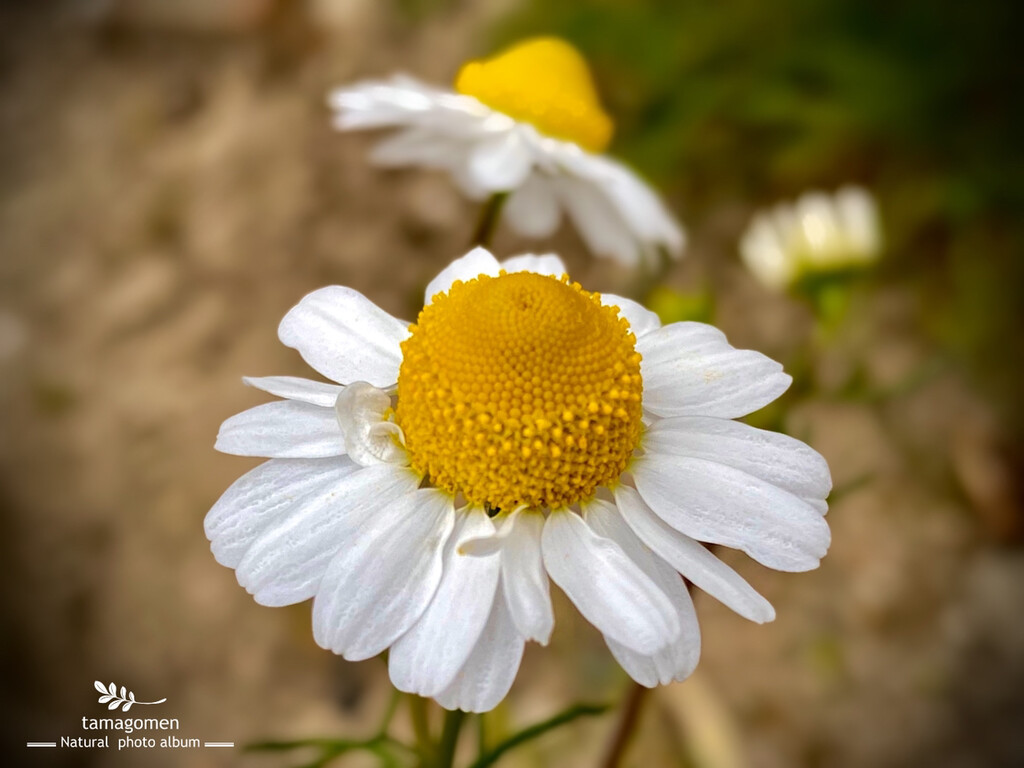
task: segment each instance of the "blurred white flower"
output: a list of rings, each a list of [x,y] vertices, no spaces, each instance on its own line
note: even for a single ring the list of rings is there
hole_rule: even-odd
[[[755,351],[737,350],[712,326],[687,321],[662,327],[656,315],[626,298],[587,292],[567,278],[559,257],[523,255],[500,263],[486,250],[476,249],[443,270],[427,288],[424,308],[413,326],[394,318],[352,289],[336,286],[314,291],[287,313],[279,328],[279,338],[334,384],[289,377],[246,379],[248,384],[284,398],[240,413],[222,424],[216,447],[223,452],[271,459],[235,482],[207,514],[205,526],[215,556],[262,605],[281,606],[313,598],[313,633],[318,644],[351,660],[367,659],[389,648],[389,675],[399,690],[434,698],[446,708],[485,712],[500,703],[515,678],[527,639],[546,644],[554,628],[549,577],[603,634],[612,653],[633,679],[648,687],[686,678],[698,663],[701,636],[684,577],[751,621],[771,621],[775,610],[749,584],[699,542],[710,542],[742,550],[767,567],[793,572],[815,568],[830,544],[826,499],[832,483],[821,455],[793,438],[734,421],[775,400],[792,381],[779,364]]]
[[[570,44],[555,38],[535,38],[520,43],[490,59],[467,63],[456,78],[456,92],[427,85],[400,74],[385,80],[362,82],[332,91],[329,101],[335,112],[334,125],[341,130],[396,128],[399,132],[376,146],[371,159],[383,166],[419,166],[447,171],[466,195],[478,201],[496,193],[510,193],[503,210],[504,220],[520,235],[545,238],[557,229],[563,209],[574,222],[587,246],[597,255],[611,257],[627,265],[655,257],[662,250],[677,257],[685,244],[684,232],[657,196],[631,169],[601,153],[612,138],[612,119],[602,110],[585,60]]]
[[[740,254],[745,264],[762,283],[773,289],[784,289],[806,275],[839,271],[870,264],[880,256],[882,241],[877,205],[869,192],[857,186],[845,186],[832,195],[817,191],[805,193],[793,204],[781,204],[769,211],[756,214],[740,241]]]

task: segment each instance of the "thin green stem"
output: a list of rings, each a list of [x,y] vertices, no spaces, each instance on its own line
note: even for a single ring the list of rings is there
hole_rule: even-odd
[[[610,708],[606,705],[595,705],[579,704],[569,708],[547,720],[529,727],[510,737],[487,753],[478,758],[470,768],[486,768],[494,764],[507,752],[560,726],[580,717],[600,715],[604,713]]]
[[[438,749],[438,755],[437,768],[452,768],[457,743],[460,730],[465,718],[465,713],[459,710],[446,712],[442,733]]]
[[[424,758],[433,755],[433,745],[430,730],[426,698],[410,695],[409,700],[410,714],[418,750]]]
[[[378,735],[382,737],[386,736],[388,729],[396,711],[399,703],[401,694],[397,689],[391,689],[391,695],[377,731]]]
[[[486,753],[487,739],[485,717],[485,713],[479,713],[476,719],[477,725],[477,745],[478,757]]]
[[[481,210],[479,219],[471,241],[471,245],[489,247],[493,238],[500,216],[501,211],[508,196],[507,192],[496,192],[488,199]]]
[[[604,759],[601,764],[603,768],[618,768],[638,721],[642,704],[649,690],[634,682],[627,694],[617,727],[610,742]]]
[[[414,748],[390,736],[388,730],[396,710],[400,695],[397,691],[393,691],[375,735],[366,739],[344,739],[318,738],[278,741],[267,741],[246,745],[248,751],[288,751],[302,749],[315,749],[320,753],[310,762],[305,764],[300,768],[322,768],[341,756],[353,751],[366,751],[377,755],[385,766],[392,766],[400,764],[392,750],[399,750],[409,755],[422,755],[420,749]]]

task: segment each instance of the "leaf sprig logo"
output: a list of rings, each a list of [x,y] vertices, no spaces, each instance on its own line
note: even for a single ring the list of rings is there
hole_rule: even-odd
[[[166,702],[167,698],[162,698],[156,701],[137,701],[134,691],[128,691],[123,684],[118,692],[117,686],[112,682],[107,686],[98,680],[93,683],[96,690],[102,694],[98,699],[98,703],[107,705],[108,710],[122,709],[122,712],[128,712],[133,705],[154,705]]]

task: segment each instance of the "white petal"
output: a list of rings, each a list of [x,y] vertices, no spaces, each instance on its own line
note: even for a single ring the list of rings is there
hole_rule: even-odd
[[[342,386],[291,376],[273,376],[271,377],[243,377],[243,382],[247,385],[280,397],[326,408],[333,408],[338,395],[342,390]]]
[[[516,188],[524,182],[532,167],[532,155],[529,148],[516,131],[510,130],[481,142],[471,152],[468,168],[470,175],[480,187],[492,192],[508,191]]]
[[[777,487],[734,468],[700,459],[667,455],[648,454],[634,461],[632,469],[637,489],[650,508],[674,528],[696,539],[740,549],[763,564],[776,570],[799,571],[815,568],[827,550],[830,540],[829,528],[820,513],[801,499]]]
[[[496,707],[507,694],[514,681],[520,665],[525,643],[512,620],[499,584],[488,619],[469,658],[448,687],[435,697],[441,706],[450,710],[459,709],[469,712],[486,712]]]
[[[211,542],[211,549],[218,563],[235,569],[252,543],[280,517],[294,507],[301,507],[316,502],[336,480],[339,475],[352,471],[353,465],[345,458],[275,460],[265,462],[236,480],[222,495],[206,515],[204,525],[206,534]]]
[[[559,278],[568,271],[563,261],[557,255],[551,254],[539,255],[525,254],[504,260],[500,265],[502,269],[509,273],[528,272]]]
[[[794,250],[787,247],[784,237],[776,222],[776,217],[761,213],[755,216],[742,237],[739,247],[742,260],[755,277],[768,287],[778,291],[795,279],[799,264]]]
[[[454,679],[469,657],[491,612],[500,573],[500,561],[497,556],[479,557],[458,553],[458,544],[467,539],[484,536],[493,531],[493,525],[483,509],[471,507],[458,515],[456,528],[444,549],[443,576],[431,602],[415,625],[394,644],[389,654],[389,673],[394,686],[402,691],[430,697],[440,694]]]
[[[340,286],[330,286],[310,293],[286,314],[279,327],[279,338],[286,346],[297,349],[305,361],[325,377],[343,384],[359,380],[367,381],[375,386],[386,388],[396,383],[401,360],[400,344],[409,336],[407,324],[391,316],[355,290]]]
[[[546,645],[555,626],[548,577],[544,567],[541,549],[542,532],[545,520],[542,513],[528,510],[516,510],[502,524],[502,533],[508,532],[502,544],[501,555],[502,580],[510,614],[519,632],[527,639]]]
[[[681,628],[676,610],[669,599],[623,551],[616,543],[595,533],[578,515],[564,509],[551,512],[545,524],[542,537],[542,549],[545,567],[553,580],[560,586],[584,617],[610,638],[644,654],[655,653],[678,638]]]
[[[459,552],[475,556],[500,555],[502,566],[502,580],[510,612],[521,634],[546,646],[553,628],[554,619],[547,573],[544,568],[541,550],[541,534],[544,523],[543,513],[521,507],[500,518],[500,527],[492,534],[479,538],[464,539],[459,545]]]
[[[336,112],[333,124],[340,130],[349,130],[385,127],[416,126],[430,127],[438,136],[455,135],[470,138],[480,135],[487,127],[487,117],[494,114],[475,99],[425,84],[407,76],[397,75],[385,81],[365,81],[333,91],[329,98],[329,104]],[[504,121],[510,125],[512,121],[504,116]]]
[[[447,293],[456,280],[465,282],[477,278],[482,274],[490,276],[497,276],[501,268],[494,256],[486,249],[482,247],[476,247],[465,255],[453,261],[446,267],[428,284],[425,294],[425,305],[431,304],[434,296],[440,293]]]
[[[678,573],[652,553],[638,538],[623,520],[615,506],[596,499],[584,506],[584,520],[599,535],[614,541],[668,597],[677,612],[681,628],[680,637],[655,654],[641,654],[610,638],[606,638],[610,649],[623,668],[638,682],[648,687],[684,680],[696,669],[700,654],[700,634],[696,616],[687,588]]]
[[[634,244],[631,249],[607,253],[627,264],[634,263],[641,256],[649,259],[657,255],[659,249],[663,249],[673,256],[679,256],[685,244],[685,233],[652,188],[627,166],[608,157],[582,152],[561,154],[560,161],[567,171],[579,179],[577,186],[585,185],[592,189],[595,196],[600,197],[605,209],[613,212],[618,227],[626,232]]]
[[[685,236],[682,229],[650,186],[628,167],[608,157],[584,155],[576,165],[578,170],[582,169],[584,163],[595,170],[584,170],[598,186],[622,218],[636,239],[645,245],[648,250],[660,246],[673,256],[679,256],[685,243]]]
[[[796,215],[799,222],[800,230],[806,245],[803,251],[805,261],[811,264],[831,265],[839,252],[836,246],[841,243],[842,237],[838,216],[830,196],[820,191],[811,191],[800,196],[795,204]]]
[[[353,382],[339,395],[335,408],[338,421],[345,436],[345,444],[349,457],[358,464],[366,466],[382,463],[398,464],[403,465],[408,464],[408,457],[403,444],[404,437],[399,426],[386,420],[385,413],[391,406],[391,398],[387,393],[365,382]]]
[[[329,97],[329,105],[340,113],[337,127],[341,129],[370,128],[397,125],[412,122],[411,117],[431,112],[436,108],[436,99],[431,88],[407,78],[393,78],[388,81],[364,81],[332,91]]]
[[[826,515],[828,511],[828,504],[825,500],[818,498],[802,497],[804,501],[816,509],[821,515]]]
[[[345,454],[344,437],[333,410],[293,400],[286,400],[263,404],[237,414],[224,421],[220,428],[215,445],[216,450],[233,455],[279,458],[320,458]]]
[[[481,537],[463,539],[459,544],[458,553],[479,557],[483,557],[500,553],[512,530],[512,526],[505,525]]]
[[[524,237],[541,238],[550,236],[557,230],[561,217],[561,207],[552,189],[550,181],[538,173],[532,173],[523,184],[511,194],[502,211],[503,218],[513,230]]]
[[[641,540],[672,567],[697,586],[743,617],[758,623],[773,621],[775,617],[775,609],[738,574],[697,541],[675,530],[650,510],[636,490],[620,484],[614,491],[618,509],[627,523]]]
[[[606,306],[614,306],[618,307],[620,315],[629,321],[630,329],[637,339],[661,327],[661,321],[657,314],[634,301],[614,294],[601,294],[601,303]]]
[[[313,632],[317,644],[353,661],[369,658],[382,652],[411,627],[422,614],[433,597],[442,576],[442,553],[453,527],[454,515],[452,500],[448,495],[433,489],[420,489],[360,520],[358,524],[340,534],[349,544],[338,551],[323,577],[313,605]]]
[[[686,416],[656,420],[644,434],[642,444],[645,452],[669,454],[703,459],[731,466],[802,497],[825,499],[831,488],[831,478],[828,466],[823,457],[801,441],[780,433],[763,430],[735,421],[699,416]]]
[[[835,202],[838,215],[846,235],[861,260],[869,260],[876,255],[881,246],[881,231],[877,206],[873,197],[867,190],[856,186],[844,186],[835,193]]]
[[[236,570],[238,580],[262,605],[279,606],[300,602],[314,596],[332,558],[339,549],[350,544],[343,536],[368,516],[376,515],[381,508],[393,504],[416,489],[419,479],[410,471],[385,465],[366,468],[344,460],[344,467],[330,472],[331,483],[320,488],[317,495],[281,510],[249,547]]]
[[[719,331],[708,325],[692,322],[681,322],[667,325],[642,337],[637,344],[637,350],[643,357],[641,365],[644,387],[644,408],[661,416],[700,415],[727,418],[741,417],[759,409],[779,397],[791,384],[792,378],[783,372],[780,364],[758,352],[733,348]]]
[[[443,157],[438,157],[439,152],[443,155],[448,149],[449,142],[432,129],[417,126],[403,129],[376,144],[370,154],[370,159],[373,164],[386,167],[399,167],[409,165],[419,165],[429,167],[443,167]]]
[[[627,267],[633,267],[639,262],[641,254],[641,244],[637,242],[619,213],[597,188],[588,181],[566,178],[560,178],[557,184],[559,198],[588,248],[597,255],[610,257]]]

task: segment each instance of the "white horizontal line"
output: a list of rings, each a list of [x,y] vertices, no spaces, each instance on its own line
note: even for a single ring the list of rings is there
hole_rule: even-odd
[[[56,742],[27,742],[27,747],[57,747]]]
[[[204,742],[204,747],[233,747],[235,746],[233,742]]]

